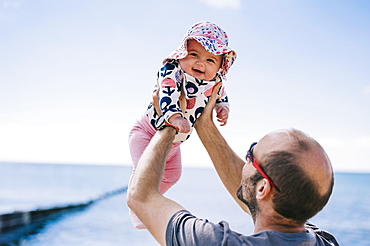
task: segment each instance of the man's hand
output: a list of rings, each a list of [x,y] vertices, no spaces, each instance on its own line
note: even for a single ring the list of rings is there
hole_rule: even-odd
[[[213,118],[213,110],[215,107],[216,103],[217,93],[222,85],[222,82],[218,82],[213,88],[212,94],[208,101],[208,102],[201,115],[197,120],[194,127],[195,127],[198,132],[198,128],[201,129],[207,127],[207,125],[212,124],[214,125]]]

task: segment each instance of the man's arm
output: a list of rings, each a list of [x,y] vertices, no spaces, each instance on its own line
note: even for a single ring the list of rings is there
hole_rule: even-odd
[[[161,182],[165,166],[167,156],[176,132],[174,128],[170,127],[166,127],[166,128],[156,133],[142,155],[134,175],[127,197],[127,203],[130,209],[133,210],[138,217],[145,225],[153,236],[161,245],[165,245],[166,228],[170,219],[176,212],[184,209],[181,205],[165,197],[159,193],[159,186]]]
[[[221,180],[228,191],[235,200],[244,211],[250,214],[248,207],[238,199],[236,193],[241,183],[242,175],[242,170],[245,163],[230,147],[217,128],[213,121],[212,112],[215,105],[216,95],[215,91],[218,90],[220,85],[216,85],[209,101],[202,114],[195,124],[195,128],[199,137],[207,151]]]

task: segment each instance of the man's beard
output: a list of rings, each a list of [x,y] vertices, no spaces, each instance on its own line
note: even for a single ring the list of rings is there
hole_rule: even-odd
[[[243,196],[243,191],[242,185],[238,188],[237,193],[237,195],[238,199],[244,203],[249,208],[253,221],[255,221],[257,212],[258,210],[258,205],[256,200],[255,187],[251,188],[253,189],[248,189],[247,197],[245,199]]]

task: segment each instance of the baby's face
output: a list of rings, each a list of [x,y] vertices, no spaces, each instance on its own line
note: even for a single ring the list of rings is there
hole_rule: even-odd
[[[195,40],[188,40],[187,44],[187,48],[188,54],[185,58],[179,60],[180,65],[183,70],[188,74],[198,79],[209,81],[215,78],[216,74],[221,66],[222,60],[222,55],[215,55],[209,52],[199,43]]]

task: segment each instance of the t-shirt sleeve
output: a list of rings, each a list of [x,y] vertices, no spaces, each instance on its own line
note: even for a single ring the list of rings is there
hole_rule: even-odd
[[[313,224],[306,222],[305,226],[306,230],[311,231],[316,235],[318,241],[322,241],[324,243],[322,244],[328,245],[339,246],[339,244],[333,235],[326,231],[322,230]]]
[[[210,222],[205,219],[201,219],[194,216],[188,211],[182,210],[173,215],[169,222],[166,232],[166,246],[190,245],[200,245],[204,246],[211,245],[227,245],[223,243],[230,240],[230,231],[229,226],[227,222],[223,221],[217,224]],[[238,240],[237,238],[234,239]]]

